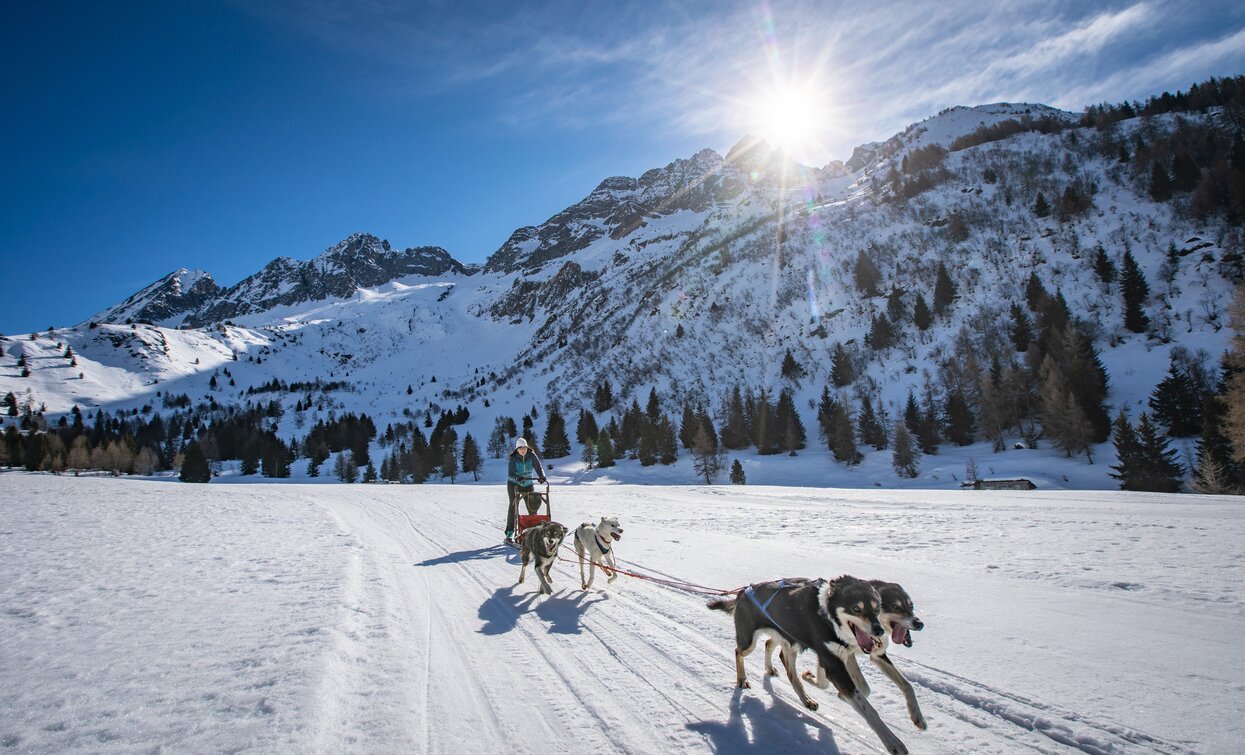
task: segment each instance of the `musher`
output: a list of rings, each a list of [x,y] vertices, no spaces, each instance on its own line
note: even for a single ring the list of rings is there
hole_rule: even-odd
[[[505,543],[515,545],[514,534],[516,527],[516,493],[522,494],[529,514],[535,513],[539,506],[539,499],[534,510],[531,497],[536,479],[542,484],[547,483],[541,463],[534,450],[530,449],[526,440],[520,436],[516,441],[514,450],[508,458],[508,510],[505,528]]]

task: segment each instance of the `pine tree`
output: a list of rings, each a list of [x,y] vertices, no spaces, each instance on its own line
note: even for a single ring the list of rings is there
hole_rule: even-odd
[[[934,290],[934,312],[939,315],[944,314],[949,306],[953,303],[956,295],[956,289],[947,271],[945,263],[940,262],[937,272]]]
[[[795,455],[796,451],[804,448],[806,444],[806,432],[794,404],[794,399],[790,390],[784,389],[781,393],[775,411],[775,423],[781,442],[781,450],[785,450],[791,455]]]
[[[453,484],[456,480],[459,470],[459,454],[457,445],[457,433],[452,429],[447,429],[443,438],[443,446],[441,464],[442,477],[449,477]]]
[[[851,384],[855,378],[854,368],[849,355],[841,342],[836,344],[831,357],[831,367],[830,376],[832,384],[837,388],[842,388]]]
[[[781,367],[780,373],[784,379],[791,380],[797,383],[806,375],[804,368],[794,359],[792,352],[788,349],[785,354]]]
[[[850,415],[844,401],[836,401],[831,410],[829,446],[836,460],[851,466],[859,463],[863,458],[855,443],[855,432]]]
[[[767,455],[779,453],[782,449],[781,436],[782,428],[775,419],[776,407],[769,401],[767,392],[763,389],[756,398],[754,406],[755,420],[753,424],[754,444],[757,448],[758,454]]]
[[[1148,402],[1154,418],[1158,423],[1168,428],[1168,433],[1173,437],[1190,437],[1200,434],[1202,430],[1202,415],[1203,397],[1198,390],[1191,377],[1173,361],[1165,378],[1155,387],[1150,396]]]
[[[1036,313],[1042,310],[1049,296],[1048,292],[1035,272],[1031,272],[1029,277],[1026,281],[1025,292],[1026,303],[1031,311]]]
[[[743,468],[739,460],[735,459],[732,464],[729,477],[731,484],[740,485],[746,485],[746,476]]]
[[[1149,192],[1150,196],[1154,201],[1159,202],[1167,201],[1172,195],[1172,180],[1166,168],[1156,159],[1152,165],[1149,187]]]
[[[347,450],[343,450],[337,454],[335,466],[335,472],[338,479],[344,483],[351,484],[357,482],[358,466],[354,459],[351,451]]]
[[[1011,340],[1014,348],[1017,352],[1026,352],[1033,339],[1032,325],[1028,315],[1023,308],[1016,304],[1012,304],[1010,309],[1012,320],[1010,331]]]
[[[615,465],[615,458],[613,448],[613,444],[608,430],[602,430],[599,435],[596,445],[597,468],[607,468]]]
[[[1149,295],[1149,287],[1145,278],[1130,250],[1126,250],[1123,259],[1123,268],[1121,274],[1121,290],[1125,307],[1124,322],[1126,328],[1135,333],[1145,333],[1149,326],[1149,319],[1142,310],[1142,306]]]
[[[1101,244],[1096,247],[1093,263],[1095,273],[1101,282],[1108,284],[1114,282],[1117,272],[1114,264],[1109,257]]]
[[[606,378],[597,388],[594,394],[593,408],[594,412],[601,414],[608,413],[613,409],[614,403],[614,398],[610,382]]]
[[[930,455],[937,454],[939,446],[942,440],[941,425],[938,408],[931,391],[927,386],[924,404],[917,427],[913,431],[923,454]]]
[[[1042,368],[1043,384],[1041,392],[1041,419],[1044,432],[1056,447],[1062,449],[1069,458],[1076,453],[1085,452],[1092,463],[1090,446],[1092,432],[1089,421],[1071,389],[1062,367],[1056,363],[1052,355],[1047,355]]]
[[[598,457],[596,442],[595,440],[583,444],[581,456],[581,460],[584,465],[585,470],[590,471],[596,466]]]
[[[591,411],[581,409],[576,429],[576,439],[582,444],[594,444],[597,437],[600,431],[595,417]]]
[[[1139,416],[1136,430],[1138,449],[1138,463],[1134,481],[1137,487],[1123,489],[1140,490],[1158,492],[1178,492],[1183,481],[1184,471],[1176,457],[1176,451],[1168,446],[1168,440],[1150,420],[1148,414],[1143,413]]]
[[[658,463],[665,465],[676,463],[678,456],[678,440],[673,421],[667,416],[663,415],[658,422],[657,433]]]
[[[731,395],[726,408],[727,421],[722,430],[720,441],[725,448],[735,450],[745,448],[750,444],[750,435],[747,429],[745,414],[745,406],[738,383],[732,387]]]
[[[909,478],[915,478],[919,471],[919,464],[911,433],[903,423],[899,422],[895,424],[892,446],[892,467],[899,476]]]
[[[831,394],[828,385],[823,390],[818,406],[817,416],[818,436],[829,448],[833,430],[833,417],[834,409],[838,402]]]
[[[699,425],[699,419],[690,402],[685,401],[683,405],[679,437],[682,447],[690,449],[694,443],[695,435],[697,429]]]
[[[927,331],[933,322],[933,317],[924,299],[923,295],[918,294],[915,302],[913,314],[913,321],[920,331]]]
[[[479,472],[482,467],[483,461],[477,444],[471,434],[467,433],[463,441],[461,466],[464,473],[468,472],[472,473],[474,482],[479,480]]]
[[[951,443],[961,446],[970,445],[974,439],[975,421],[972,410],[963,392],[957,389],[953,389],[948,392],[944,405],[946,436]]]
[[[879,295],[878,287],[882,278],[881,272],[873,261],[862,249],[858,254],[854,269],[854,277],[857,288],[864,295],[870,297]]]
[[[857,420],[859,435],[861,442],[878,450],[885,450],[888,445],[888,439],[884,426],[874,411],[872,403],[868,395],[861,398],[861,407]]]
[[[544,458],[553,459],[562,458],[570,455],[570,442],[565,429],[565,422],[559,407],[555,404],[549,407],[547,413],[547,425],[543,443],[543,452]]]
[[[1034,207],[1034,215],[1038,218],[1045,218],[1050,215],[1051,209],[1048,201],[1043,193],[1039,192]]]
[[[186,447],[179,477],[180,482],[193,483],[209,483],[211,476],[210,467],[198,441],[191,441]]]
[[[869,345],[876,350],[883,350],[893,345],[895,340],[895,336],[891,325],[885,314],[881,313],[873,318],[870,332],[866,339]]]
[[[377,471],[373,463],[369,461],[364,471],[362,478],[362,483],[375,483],[378,478]]]
[[[712,484],[715,477],[721,470],[724,458],[718,448],[712,442],[707,433],[701,427],[698,431],[695,443],[693,447],[693,468],[697,475],[704,478],[707,485]]]

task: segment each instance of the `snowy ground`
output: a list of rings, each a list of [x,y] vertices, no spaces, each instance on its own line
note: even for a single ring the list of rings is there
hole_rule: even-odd
[[[416,752],[874,752],[879,742],[846,705],[813,688],[821,710],[804,711],[786,681],[763,679],[759,654],[748,659],[752,690],[733,689],[732,622],[691,595],[626,577],[583,594],[568,563],[555,568],[555,595],[537,599],[534,578],[517,587],[517,556],[499,543],[500,486],[192,485],[6,473],[0,476],[0,747],[37,752],[221,751]],[[1245,589],[1245,509],[1238,499],[1064,491],[1002,492],[580,485],[554,488],[554,517],[567,524],[616,513],[627,530],[618,553],[648,570],[723,588],[780,576],[852,574],[896,580],[908,587],[927,628],[891,654],[916,687],[930,730],[916,731],[891,684],[868,667],[875,707],[913,752],[1238,752],[1245,741]]]

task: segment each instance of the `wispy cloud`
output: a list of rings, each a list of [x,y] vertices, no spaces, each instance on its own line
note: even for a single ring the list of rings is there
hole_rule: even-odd
[[[1206,75],[1241,72],[1245,64],[1245,12],[1225,0],[1152,0],[1099,3],[1088,7],[1070,0],[1004,0],[992,4],[973,0],[914,0],[861,4],[805,2],[703,2],[620,5],[593,2],[507,5],[463,3],[414,7],[395,1],[300,0],[294,5],[250,11],[309,35],[340,52],[379,62],[389,72],[371,83],[379,89],[423,98],[461,90],[489,101],[494,122],[507,129],[577,129],[626,125],[636,128],[671,128],[722,147],[748,130],[748,104],[777,84],[798,84],[824,102],[823,153],[798,156],[814,162],[847,155],[856,143],[885,137],[910,122],[950,105],[1006,100],[1042,101],[1072,107],[1104,99],[1140,96],[1139,87],[1180,87]]]

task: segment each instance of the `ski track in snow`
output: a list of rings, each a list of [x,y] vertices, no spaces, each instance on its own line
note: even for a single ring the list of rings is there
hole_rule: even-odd
[[[518,553],[498,542],[502,494],[496,486],[201,486],[0,474],[0,747],[33,752],[217,751],[458,752],[881,752],[880,742],[860,718],[830,692],[808,688],[821,709],[805,711],[785,678],[764,676],[762,649],[747,660],[751,690],[734,689],[732,620],[705,607],[703,597],[627,577],[581,592],[572,550],[554,569],[554,595],[539,597],[534,574],[517,586]],[[914,730],[898,691],[865,662],[875,708],[913,753],[1048,752],[1221,752],[1241,735],[1230,708],[1240,696],[1241,653],[1208,648],[1196,666],[1177,658],[1184,675],[1145,674],[1156,641],[1140,625],[1168,621],[1164,603],[1224,559],[1213,550],[1240,538],[1243,516],[1232,506],[1186,495],[1167,508],[1104,494],[1067,494],[1037,501],[1030,518],[1080,523],[1080,538],[1017,527],[1027,503],[961,494],[962,511],[921,491],[747,490],[613,486],[557,489],[554,516],[567,525],[618,512],[627,531],[618,549],[623,567],[725,588],[784,575],[835,576],[846,562],[861,576],[893,576],[908,586],[928,627],[890,655],[914,685],[930,729]],[[1153,565],[1132,578],[1167,589],[1113,593],[1065,582],[1058,573],[1085,542],[1123,528],[1144,528]],[[1082,651],[1059,627],[1100,620],[1099,609],[1122,624],[1093,630],[1119,641]],[[977,561],[1000,562],[1009,549],[1043,579],[977,567]],[[1237,595],[1227,594],[1216,626],[1231,638],[1242,625]],[[1009,597],[1011,618],[984,613],[996,588]],[[1121,548],[1108,566],[1140,569],[1146,558]],[[1191,559],[1185,574],[1166,573],[1167,549]],[[855,540],[872,531],[892,540],[874,550]],[[1200,610],[1203,597],[1188,594],[1173,612]],[[895,518],[916,523],[901,542]],[[1210,538],[1194,555],[1176,545]]]

